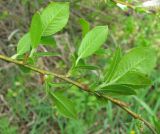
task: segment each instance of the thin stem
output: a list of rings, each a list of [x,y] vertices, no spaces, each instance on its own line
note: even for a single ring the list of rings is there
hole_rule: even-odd
[[[9,57],[3,56],[5,55],[0,55],[0,59],[4,60],[5,61],[15,63],[15,64],[23,66],[29,69],[44,75],[50,75],[55,76],[70,83],[71,83],[76,86],[83,89],[83,90],[87,90],[83,88],[85,87],[81,84],[66,77],[62,75],[51,72],[45,70],[39,69],[30,65],[26,64],[25,65],[23,61],[19,61],[11,58]]]
[[[144,119],[139,115],[135,113],[127,108],[128,105],[125,103],[119,100],[112,98],[112,97],[100,94],[99,94],[96,92],[90,90],[87,85],[83,84],[82,84],[67,77],[63,75],[58,74],[51,72],[45,70],[39,69],[30,65],[26,64],[22,61],[19,61],[3,55],[0,55],[0,59],[8,62],[15,63],[15,64],[20,65],[34,71],[44,75],[51,75],[61,79],[78,87],[84,91],[85,91],[92,94],[106,99],[110,101],[115,104],[121,108],[133,117],[133,118],[138,119],[144,123],[152,132],[153,134],[157,134],[157,132],[156,132],[154,127],[147,121]]]
[[[125,107],[120,107],[124,110],[134,118],[139,120],[143,122],[152,132],[153,134],[157,134],[157,133],[154,127],[147,121],[139,115],[137,114]]]

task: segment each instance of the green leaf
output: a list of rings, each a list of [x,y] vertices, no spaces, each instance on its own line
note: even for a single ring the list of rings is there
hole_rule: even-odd
[[[50,94],[59,112],[63,115],[69,118],[73,118],[76,119],[77,118],[76,111],[74,107],[74,105],[70,100],[59,93],[58,92],[52,93],[54,92],[50,92]]]
[[[69,3],[67,2],[51,2],[43,11],[41,16],[43,25],[43,36],[48,36],[54,34],[59,31],[67,24],[69,16]]]
[[[49,45],[47,46],[55,47],[56,46],[56,42],[54,38],[51,36],[47,36],[45,37],[41,37],[41,39],[40,43],[44,45]]]
[[[17,55],[22,55],[27,52],[30,51],[31,45],[31,41],[29,33],[26,33],[19,41],[17,47]]]
[[[84,37],[86,33],[90,30],[90,26],[89,22],[82,18],[79,20],[79,22],[82,28],[82,37]]]
[[[109,85],[105,86],[101,89],[97,90],[97,92],[102,94],[111,95],[111,96],[114,95],[135,95],[136,93],[133,88],[132,88],[128,86],[119,84],[114,84],[116,85]]]
[[[151,80],[145,75],[141,73],[133,71],[130,71],[127,73],[116,82],[118,84],[124,84],[130,87],[133,87],[135,89],[144,88],[151,85]]]
[[[120,62],[119,63],[115,73],[114,72],[114,76],[112,78],[110,83],[114,83],[128,73],[128,72],[133,71],[139,72],[145,74],[149,74],[153,69],[155,65],[156,61],[156,55],[154,50],[148,47],[138,47],[136,48],[135,48],[129,51],[126,55],[122,57]]]
[[[106,26],[98,26],[94,28],[91,31],[86,34],[81,43],[80,47],[78,51],[78,58],[76,62],[77,64],[78,62],[81,58],[83,58],[87,57],[91,55],[99,49],[102,44],[104,44],[105,40],[106,41],[108,33],[108,27]]]
[[[106,74],[104,79],[107,84],[110,80],[111,80],[114,75],[114,73],[115,73],[119,63],[122,56],[121,51],[122,50],[118,47],[115,52],[113,56],[113,59]]]
[[[52,52],[37,52],[33,54],[35,55],[33,56],[39,57],[41,57],[44,56],[42,57],[47,56],[60,56],[60,54]]]
[[[68,83],[58,83],[48,82],[48,85],[55,88],[60,87],[67,87],[68,85]]]
[[[30,33],[32,45],[32,48],[37,48],[39,44],[41,39],[42,32],[43,28],[42,30],[42,24],[41,17],[39,12],[36,12],[32,18],[32,20],[30,28]]]

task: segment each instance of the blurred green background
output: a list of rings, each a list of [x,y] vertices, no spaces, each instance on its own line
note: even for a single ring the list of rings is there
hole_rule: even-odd
[[[46,96],[44,86],[41,82],[41,77],[35,73],[25,73],[17,66],[11,63],[0,61],[0,134],[81,134],[150,134],[150,131],[140,122],[134,119],[116,106],[109,102],[104,104],[99,104],[96,99],[96,98],[78,90],[71,86],[68,86],[63,88],[57,88],[58,90],[67,91],[68,96],[75,102],[79,117],[77,120],[69,119],[63,117],[57,113],[55,108],[50,100]],[[116,46],[120,45],[124,52],[125,51],[136,46],[151,46],[155,48],[158,56],[157,65],[151,76],[154,84],[148,89],[143,89],[139,91],[137,96],[121,97],[122,100],[131,104],[130,109],[141,115],[147,120],[153,123],[153,117],[160,118],[160,64],[159,60],[160,52],[160,18],[158,13],[140,13],[130,9],[122,10],[112,2],[108,0],[70,0],[70,19],[65,29],[54,36],[56,42],[55,46],[49,47],[40,47],[39,51],[47,50],[60,55],[57,57],[47,57],[39,59],[38,63],[41,68],[60,73],[65,75],[71,66],[72,60],[72,55],[77,49],[82,38],[82,28],[79,19],[82,18],[89,22],[91,28],[97,25],[109,25],[109,34],[107,42],[103,47],[105,52],[100,52],[86,60],[90,63],[97,66],[103,70],[107,68],[110,63],[111,56],[114,51]],[[0,0],[0,53],[9,56],[16,54],[16,45],[21,36],[28,30],[33,13],[39,9],[44,8],[51,0]],[[95,82],[96,79],[102,71],[83,71],[76,74],[80,81],[87,83]],[[138,1],[129,1],[134,4]],[[59,1],[66,1],[64,0],[56,0]]]

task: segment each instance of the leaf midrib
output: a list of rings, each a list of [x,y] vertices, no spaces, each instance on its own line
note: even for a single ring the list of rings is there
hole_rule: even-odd
[[[142,61],[146,60],[146,58],[144,58],[138,62],[136,63],[138,64],[136,64],[132,67],[128,69],[128,70],[123,73],[121,73],[123,74],[118,77],[112,80],[109,84],[109,85],[117,81],[118,80],[131,70],[139,65]]]
[[[49,26],[57,16],[62,10],[64,7],[61,7],[59,10],[54,16],[48,24],[48,25],[45,26],[43,31],[42,34],[42,36],[45,32],[47,28],[48,29]]]
[[[91,45],[87,45],[86,50],[85,48],[83,52],[82,50],[82,52],[79,56],[79,60],[81,58],[83,54],[87,51],[90,46]],[[94,42],[98,39],[100,35],[103,35],[103,33],[106,29],[104,29],[103,32],[101,32],[102,33],[97,36],[96,37],[94,40]],[[92,42],[93,42],[93,41],[92,40]]]
[[[67,111],[69,111],[70,115],[71,114],[74,118],[75,116],[70,109],[67,108],[63,102],[64,101],[62,101],[54,94],[53,94],[55,98],[56,99],[64,106]]]

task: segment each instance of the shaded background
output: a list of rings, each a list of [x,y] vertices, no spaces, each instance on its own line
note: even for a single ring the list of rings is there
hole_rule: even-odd
[[[119,108],[109,102],[106,104],[100,105],[95,98],[77,90],[74,90],[75,87],[70,87],[68,92],[70,97],[75,101],[77,111],[79,112],[79,119],[77,120],[66,119],[57,113],[51,102],[47,97],[39,75],[35,73],[25,73],[17,66],[11,63],[0,61],[0,134],[61,134],[59,133],[69,134],[126,134],[140,133],[151,134],[144,125],[133,119]],[[85,18],[90,23],[91,27],[98,25],[109,25],[109,34],[107,42],[103,47],[105,49],[105,53],[92,56],[88,61],[90,63],[98,66],[101,68],[107,68],[110,62],[111,55],[114,51],[117,44],[118,44],[122,47],[124,51],[136,46],[152,46],[157,50],[158,58],[159,59],[160,53],[160,19],[158,14],[138,13],[130,9],[125,11],[122,10],[110,1],[96,0],[72,0],[70,6],[70,18],[68,24],[62,31],[55,35],[56,45],[52,47],[39,46],[39,51],[49,51],[60,55],[53,57],[45,57],[38,60],[39,67],[48,70],[60,73],[65,74],[71,66],[71,54],[77,51],[77,49],[82,38],[81,26],[79,22],[79,18]],[[45,7],[49,2],[49,0],[0,0],[0,54],[11,56],[16,53],[17,42],[28,29],[30,24],[33,13],[39,9]],[[156,116],[160,119],[160,75],[159,66],[160,64],[158,59],[157,65],[151,76],[153,80],[153,85],[147,89],[143,89],[138,92],[138,97],[132,97],[120,98],[123,100],[131,104],[131,109],[141,115],[152,123],[152,116]],[[102,71],[94,71],[92,72],[87,72],[81,76],[81,81],[89,82],[93,83]],[[87,78],[91,78],[90,76],[93,78],[86,81]],[[66,90],[65,88],[59,90]]]

